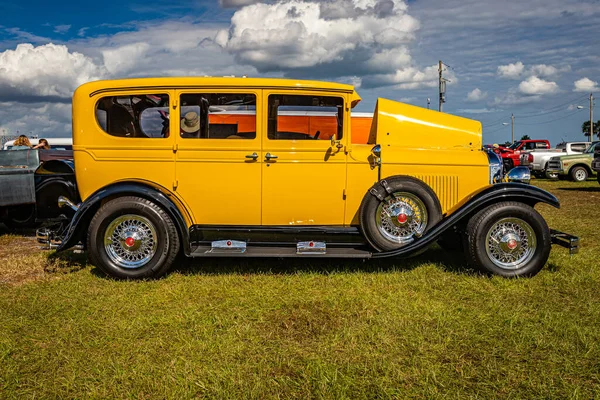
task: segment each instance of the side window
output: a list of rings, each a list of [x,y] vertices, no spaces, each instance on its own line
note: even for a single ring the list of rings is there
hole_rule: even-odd
[[[586,146],[583,144],[573,144],[571,147],[571,149],[572,151],[581,152],[585,151]]]
[[[164,138],[169,136],[169,96],[166,94],[144,94],[142,95],[112,96],[103,97],[99,100],[96,106],[96,117],[99,125],[105,132],[113,136],[123,137],[152,138]]]
[[[342,138],[343,130],[343,122],[344,102],[342,97],[302,95],[270,95],[268,101],[268,138],[272,140],[330,140],[332,136],[337,135],[338,140]]]
[[[254,139],[256,135],[256,96],[252,94],[201,93],[182,94],[180,98],[180,134],[182,138],[213,139]]]

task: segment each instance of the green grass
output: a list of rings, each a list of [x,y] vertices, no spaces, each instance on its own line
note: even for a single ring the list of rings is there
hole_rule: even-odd
[[[558,195],[563,205],[560,211],[544,205],[538,207],[552,227],[582,236],[581,254],[571,257],[563,249],[554,247],[547,267],[533,279],[486,278],[463,268],[461,257],[449,256],[436,247],[416,259],[378,262],[347,261],[209,260],[188,262],[163,280],[148,282],[118,282],[105,278],[80,255],[57,259],[44,254],[0,255],[0,271],[15,262],[35,272],[20,280],[0,279],[0,398],[291,398],[592,398],[600,396],[600,185],[591,181],[583,184],[539,181],[538,185]],[[20,237],[0,236],[0,248],[6,250]]]

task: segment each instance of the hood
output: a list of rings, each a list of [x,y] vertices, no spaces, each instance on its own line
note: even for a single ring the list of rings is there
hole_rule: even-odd
[[[424,149],[447,149],[472,151],[482,149],[482,130],[481,123],[477,121],[386,99],[379,98],[377,103],[368,143],[379,143],[382,147],[387,146]]]
[[[594,158],[592,153],[580,153],[578,154],[555,156],[551,158],[553,159],[557,159],[561,161],[566,161],[570,160],[575,159]]]

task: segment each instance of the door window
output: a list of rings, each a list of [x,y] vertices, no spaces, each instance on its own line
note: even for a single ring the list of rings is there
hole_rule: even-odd
[[[96,115],[97,121],[101,128],[107,133],[113,136],[124,137],[147,138],[165,138],[169,136],[169,121],[168,117],[169,105],[169,96],[166,94],[142,94],[140,95],[114,96],[107,96],[100,99],[96,106]]]
[[[189,93],[180,95],[181,104],[180,115],[180,134],[182,138],[209,139],[256,139],[256,96],[252,94],[202,93]]]
[[[268,119],[268,139],[273,140],[330,140],[334,135],[339,141],[343,134],[343,98],[339,97],[302,95],[270,95],[268,101],[269,114]]]

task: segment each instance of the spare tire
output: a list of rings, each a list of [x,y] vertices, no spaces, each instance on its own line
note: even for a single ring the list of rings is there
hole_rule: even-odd
[[[441,205],[434,191],[424,182],[409,176],[394,176],[381,181],[373,186],[365,196],[362,202],[359,213],[359,221],[364,237],[373,248],[379,251],[388,251],[400,248],[414,241],[417,237],[421,236],[438,223],[442,218]]]

